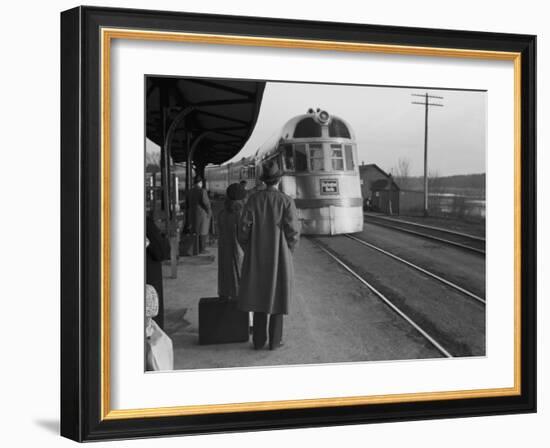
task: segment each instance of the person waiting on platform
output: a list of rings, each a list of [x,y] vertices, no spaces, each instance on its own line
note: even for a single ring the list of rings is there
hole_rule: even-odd
[[[160,328],[164,328],[164,311],[163,286],[162,261],[170,258],[170,246],[168,241],[161,233],[154,220],[154,212],[150,211],[147,216],[146,223],[146,282],[154,287],[158,295],[159,309],[158,313],[154,318]]]
[[[250,192],[247,188],[247,181],[243,179],[239,183],[240,186],[243,190],[245,194],[244,201],[245,201],[245,203],[248,198]]]
[[[249,192],[249,196],[256,192],[261,191],[266,189],[266,184],[259,178],[257,178],[255,184],[255,185]]]
[[[299,224],[295,204],[292,198],[277,189],[282,173],[276,161],[269,161],[263,164],[260,179],[265,183],[266,188],[251,194],[244,208],[239,227],[239,239],[244,250],[244,258],[238,300],[239,308],[244,311],[253,312],[253,341],[255,349],[263,349],[267,340],[266,327],[269,326],[269,347],[271,351],[282,345],[283,315],[288,314],[289,306],[293,291],[294,275],[292,253],[299,239]]]
[[[237,299],[243,258],[243,251],[237,237],[239,223],[244,204],[244,200],[246,196],[246,191],[242,188],[240,184],[234,183],[227,188],[225,202],[217,217],[217,226],[219,239],[218,244],[218,296]]]
[[[196,234],[198,238],[198,252],[202,254],[207,253],[206,248],[206,244],[209,228],[211,213],[211,204],[206,190],[202,188],[202,179],[200,176],[196,176],[194,180],[194,185],[191,189],[188,196],[189,204],[189,221],[191,233]]]
[[[173,345],[171,340],[162,329],[154,320],[159,311],[159,298],[156,290],[151,284],[146,284],[145,295],[145,371],[164,370],[173,370]]]

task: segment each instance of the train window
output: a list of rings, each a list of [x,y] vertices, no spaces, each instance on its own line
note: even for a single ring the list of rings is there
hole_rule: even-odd
[[[344,122],[333,117],[329,125],[329,136],[332,137],[347,138],[351,138],[351,136],[348,128]]]
[[[295,170],[298,171],[307,171],[307,164],[306,149],[304,144],[296,144],[295,147]]]
[[[331,154],[332,170],[344,171],[344,160],[343,155],[342,146],[338,144],[332,144],[331,147]]]
[[[308,117],[309,118],[305,118],[297,123],[294,133],[294,138],[302,138],[321,137],[322,135],[321,125],[312,118]]]
[[[354,170],[355,166],[354,165],[353,153],[353,149],[352,145],[345,145],[345,149],[346,167],[347,170]]]
[[[312,171],[324,171],[324,157],[323,148],[322,144],[310,144],[309,147],[310,166]]]
[[[292,145],[283,145],[282,150],[283,148],[285,170],[293,171],[295,170],[295,166],[293,150]]]

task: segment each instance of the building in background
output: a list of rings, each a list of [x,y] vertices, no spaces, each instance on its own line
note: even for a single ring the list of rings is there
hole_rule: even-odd
[[[364,208],[368,210],[390,214],[399,214],[399,187],[391,175],[387,173],[375,164],[364,164],[359,167],[360,177],[361,191],[363,199]]]

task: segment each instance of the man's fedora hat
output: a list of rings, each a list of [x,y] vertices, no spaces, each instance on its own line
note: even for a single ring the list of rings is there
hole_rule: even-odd
[[[271,160],[266,162],[262,165],[262,173],[259,179],[267,183],[277,180],[283,175],[282,169],[281,171],[278,164],[275,160]]]

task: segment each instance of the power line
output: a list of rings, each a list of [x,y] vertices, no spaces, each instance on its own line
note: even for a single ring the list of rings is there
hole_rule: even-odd
[[[425,108],[425,128],[424,151],[424,216],[428,216],[428,111],[430,106],[434,106],[443,107],[443,104],[432,102],[429,101],[432,99],[441,100],[445,99],[441,96],[430,95],[426,92],[425,94],[411,94],[411,96],[420,97],[424,98],[424,102],[412,101],[411,104],[419,105],[423,105]]]

